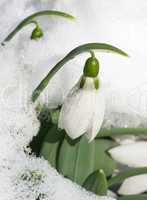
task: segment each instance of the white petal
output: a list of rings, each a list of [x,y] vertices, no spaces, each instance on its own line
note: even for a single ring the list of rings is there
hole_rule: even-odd
[[[86,132],[90,121],[92,116],[92,107],[94,98],[94,94],[92,90],[86,90],[80,89],[69,95],[65,101],[65,102],[62,107],[59,119],[59,128],[65,129],[67,133],[70,137],[74,139],[80,136]]]
[[[109,152],[113,158],[114,159],[119,162],[123,164],[128,165],[130,167],[143,167],[147,166],[147,142],[139,141],[141,142],[136,142],[131,144],[127,144],[116,147],[109,150]]]
[[[147,174],[143,174],[145,175],[139,175],[126,179],[120,188],[118,192],[119,194],[124,195],[133,195],[142,193],[146,191],[147,191]]]
[[[95,103],[93,105],[93,114],[92,119],[90,123],[89,129],[86,135],[89,140],[89,142],[93,140],[96,136],[98,133],[100,129],[104,118],[105,108],[105,102],[103,93],[101,93],[101,91],[97,90],[99,91],[95,91]]]

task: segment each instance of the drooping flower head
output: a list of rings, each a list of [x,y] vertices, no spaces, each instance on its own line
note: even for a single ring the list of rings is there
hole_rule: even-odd
[[[104,97],[101,91],[101,86],[98,78],[99,70],[99,63],[93,52],[91,52],[91,57],[87,59],[84,68],[82,77],[80,79],[70,92],[65,101],[62,107],[59,119],[59,128],[64,129],[65,129],[68,135],[73,139],[75,139],[79,137],[84,134],[85,134],[89,141],[91,141],[95,138],[101,127],[103,121],[105,108]]]

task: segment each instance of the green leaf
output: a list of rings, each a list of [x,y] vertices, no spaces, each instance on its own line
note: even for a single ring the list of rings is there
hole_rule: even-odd
[[[42,146],[40,152],[40,156],[43,156],[51,165],[51,166],[56,168],[56,162],[58,154],[58,150],[60,146],[60,144],[64,137],[64,134],[60,131],[58,130],[57,126],[54,125],[49,131],[44,140],[42,144]]]
[[[95,140],[90,143],[89,144],[85,136],[84,136],[74,142],[68,138],[65,138],[60,148],[60,150],[58,160],[58,165],[57,167],[59,172],[63,174],[64,176],[69,178],[73,181],[81,185],[83,185],[83,184],[87,177],[95,171],[99,169],[103,169],[106,174],[107,175],[111,175],[113,171],[116,167],[116,163],[113,159],[109,157],[105,151],[112,147],[115,143],[113,141],[109,140],[104,140],[100,139],[95,141]]]
[[[147,174],[147,167],[144,167],[140,168],[130,169],[123,172],[118,175],[113,177],[110,179],[109,178],[108,185],[109,186],[111,186],[115,184],[121,183],[127,178],[134,176],[143,174]]]
[[[97,137],[98,138],[105,137],[109,137],[117,135],[146,135],[147,133],[147,129],[145,128],[113,128],[109,129],[101,129],[98,134]]]
[[[52,125],[52,127],[51,127],[46,135],[45,140],[44,138],[44,142],[53,143],[55,143],[61,140],[64,136],[63,130],[62,132],[60,128],[59,130],[57,125]]]
[[[103,195],[107,195],[107,180],[104,172],[101,168],[101,170],[99,170],[91,174],[86,180],[83,185],[83,187],[89,191],[90,191],[98,195],[105,196]]]
[[[69,178],[75,182],[76,182],[81,185],[82,185],[85,180],[89,174],[90,174],[93,172],[93,168],[95,155],[95,147],[93,142],[92,142],[88,144],[87,139],[84,137],[83,137],[78,141],[74,142],[72,141],[68,138],[65,139],[62,144],[60,149],[58,161],[58,171],[64,175],[64,176]]]
[[[4,43],[10,41],[22,28],[29,24],[33,22],[34,24],[34,21],[33,21],[36,17],[45,16],[57,16],[65,18],[72,20],[75,18],[73,16],[66,13],[54,10],[42,10],[44,11],[37,12],[29,16],[22,21],[10,34],[6,37],[2,43],[2,45],[6,44]]]
[[[130,195],[128,196],[118,197],[117,200],[147,200],[147,195]]]
[[[113,160],[107,153],[108,149],[112,148],[112,147],[116,146],[116,143],[114,141],[106,139],[96,139],[95,142],[95,170],[99,169],[103,169],[106,175],[108,176],[112,175],[113,171],[115,170],[117,166],[116,161]]]
[[[56,168],[56,161],[59,144],[59,142],[54,143],[50,143],[44,142],[41,149],[40,154],[40,156],[43,156],[44,158],[45,159],[49,162],[51,166]]]
[[[62,66],[65,65],[65,64],[76,56],[80,54],[85,52],[89,52],[91,50],[100,50],[108,52],[116,53],[119,54],[123,56],[128,56],[125,52],[120,49],[115,47],[108,44],[102,43],[90,43],[86,44],[79,46],[71,51],[51,69],[47,75],[41,82],[39,85],[34,91],[32,95],[32,101],[34,101],[34,103],[44,89],[46,88],[48,84],[51,79]]]

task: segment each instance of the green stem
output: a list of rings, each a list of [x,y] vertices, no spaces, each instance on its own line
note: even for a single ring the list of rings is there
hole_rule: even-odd
[[[108,185],[109,187],[115,184],[122,183],[125,179],[130,177],[139,175],[143,174],[147,174],[147,167],[144,167],[140,168],[130,169],[123,172],[118,175],[113,177],[108,180]]]
[[[147,128],[113,128],[109,129],[101,129],[97,136],[97,138],[104,137],[109,137],[117,135],[146,135],[147,133]]]
[[[32,23],[36,25],[37,26],[38,26],[38,22],[34,20],[33,20],[29,22],[29,24]]]
[[[117,200],[147,200],[147,195],[145,194],[141,195],[130,195],[119,197],[118,196]]]
[[[76,56],[80,54],[85,52],[89,52],[91,49],[94,50],[103,50],[103,51],[116,53],[124,56],[128,56],[125,52],[115,47],[108,44],[100,43],[90,43],[86,44],[79,46],[71,51],[51,69],[47,75],[41,82],[38,87],[34,90],[32,97],[32,100],[34,103],[44,89],[46,88],[48,84],[51,79],[62,66],[66,63],[72,59]]]
[[[26,18],[19,24],[18,25],[4,40],[1,44],[2,45],[6,44],[4,43],[10,41],[22,28],[31,23],[32,23],[32,21],[35,17],[44,16],[52,16],[50,15],[56,16],[65,17],[63,18],[71,19],[71,20],[75,18],[73,16],[63,12],[52,10],[42,10],[44,11],[37,12],[31,15]]]
[[[91,54],[91,57],[95,58],[95,54],[93,50],[92,52],[90,49],[89,53]]]

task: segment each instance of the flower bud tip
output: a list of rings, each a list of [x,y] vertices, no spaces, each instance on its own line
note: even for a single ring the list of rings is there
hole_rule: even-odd
[[[85,63],[84,69],[83,73],[84,71],[84,76],[89,77],[93,77],[94,78],[95,76],[96,78],[99,72],[99,63],[93,52],[89,52],[91,53],[91,57],[87,59]]]
[[[32,40],[36,40],[42,37],[43,37],[43,32],[41,28],[37,25],[35,29],[33,31],[31,37]]]

